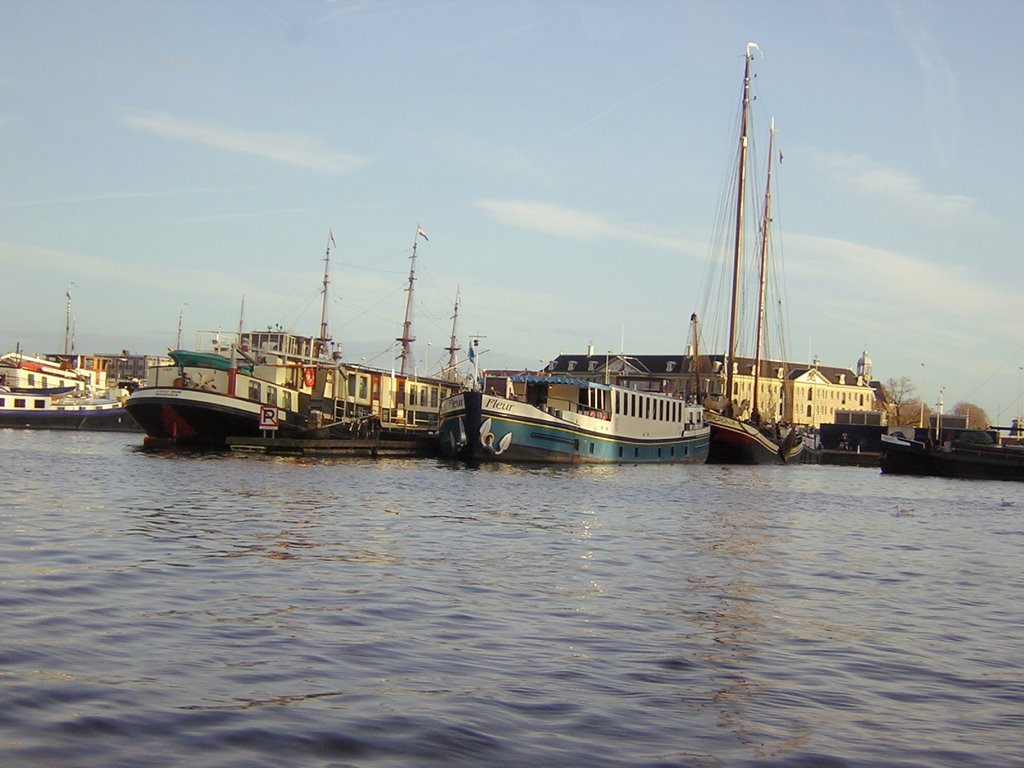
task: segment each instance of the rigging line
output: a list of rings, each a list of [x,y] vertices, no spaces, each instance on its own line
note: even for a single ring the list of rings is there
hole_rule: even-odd
[[[373,272],[387,274],[403,275],[407,274],[407,270],[399,270],[376,268],[354,263],[344,262],[337,262],[337,266],[342,266],[361,271]]]
[[[971,398],[981,389],[985,386],[1011,362],[1015,358],[1019,359],[1022,352],[1024,352],[1024,344],[1015,351],[996,369],[981,383],[968,393],[964,400]]]

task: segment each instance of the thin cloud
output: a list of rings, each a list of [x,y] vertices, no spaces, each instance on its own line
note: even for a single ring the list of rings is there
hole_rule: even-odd
[[[817,162],[829,172],[835,181],[867,197],[885,201],[922,217],[944,221],[952,219],[963,221],[966,217],[982,224],[986,217],[979,209],[977,201],[969,196],[952,194],[944,195],[928,191],[920,180],[901,171],[883,167],[863,156],[832,154],[818,151],[814,153]]]
[[[190,188],[174,190],[165,190],[146,192],[115,192],[98,194],[73,196],[6,203],[0,204],[0,209],[24,208],[57,205],[74,205],[123,200],[140,199],[213,192],[231,191],[243,188]]]
[[[1012,291],[999,284],[984,282],[968,267],[945,265],[940,268],[932,262],[895,251],[832,238],[791,233],[787,238],[787,270],[790,275],[798,274],[805,284],[814,284],[818,295],[858,296],[863,315],[871,315],[865,309],[868,304],[875,304],[874,310],[890,318],[890,332],[893,317],[899,316],[920,327],[921,333],[934,333],[936,311],[940,312],[947,327],[960,323],[963,329],[988,324],[991,318],[1010,316],[1018,300]],[[927,286],[916,291],[913,286]]]
[[[304,136],[244,131],[237,130],[200,121],[190,121],[164,113],[125,112],[121,117],[122,123],[130,128],[173,140],[200,144],[232,152],[251,155],[294,166],[328,174],[344,174],[367,162],[366,158],[336,152],[320,146],[313,140]]]
[[[539,202],[516,200],[502,201],[486,199],[478,201],[475,205],[500,223],[512,227],[587,242],[602,240],[615,240],[673,252],[681,252],[701,257],[703,247],[679,238],[611,222],[593,214],[559,207]]]
[[[925,103],[931,119],[929,120],[933,147],[938,161],[944,166],[948,164],[951,148],[958,143],[960,116],[958,87],[955,75],[943,56],[941,48],[933,38],[924,19],[927,15],[921,7],[907,7],[901,4],[892,3],[888,8],[896,28],[910,49],[921,76]]]

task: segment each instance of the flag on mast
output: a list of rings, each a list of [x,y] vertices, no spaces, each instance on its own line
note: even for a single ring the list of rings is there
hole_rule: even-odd
[[[429,239],[422,228],[418,224],[417,229],[417,236],[422,236],[425,241],[429,241]]]
[[[329,240],[330,244],[336,247],[336,244],[333,235],[332,229],[329,228]]]

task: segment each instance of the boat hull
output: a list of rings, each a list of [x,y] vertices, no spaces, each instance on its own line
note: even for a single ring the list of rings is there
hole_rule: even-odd
[[[752,424],[709,411],[705,415],[711,430],[709,451],[707,463],[718,464],[738,464],[751,465],[799,463],[803,447],[801,437],[792,429],[779,439],[768,435]]]
[[[150,439],[185,445],[198,445],[212,447],[226,447],[228,437],[258,437],[268,432],[260,427],[261,403],[221,393],[194,389],[152,387],[138,389],[127,401],[126,408]],[[301,437],[305,429],[305,420],[298,414],[280,410],[278,427],[275,436],[290,438]]]
[[[1024,450],[996,446],[980,447],[952,446],[948,451],[916,440],[903,440],[889,436],[883,436],[879,463],[883,474],[930,476],[953,478],[1024,481]]]
[[[583,415],[574,423],[526,403],[479,392],[465,392],[443,403],[438,439],[441,456],[475,462],[531,462],[554,463],[703,463],[707,458],[709,429],[704,425],[672,435],[659,437],[616,434],[602,418]]]
[[[120,401],[105,398],[53,397],[45,390],[14,390],[0,387],[0,428],[59,430],[119,431],[139,432],[140,428]]]
[[[0,410],[0,428],[82,431],[140,432],[141,428],[123,407],[99,408],[91,408],[87,406],[80,406],[73,410],[42,410],[37,412],[8,410]]]

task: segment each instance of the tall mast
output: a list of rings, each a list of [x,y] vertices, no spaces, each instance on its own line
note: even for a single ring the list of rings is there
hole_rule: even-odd
[[[456,341],[456,327],[460,302],[460,288],[457,287],[457,292],[454,304],[451,333],[449,346],[447,350],[449,353],[449,358],[447,370],[449,379],[454,377],[457,363],[456,354],[460,349]]]
[[[699,404],[701,401],[701,365],[699,347],[698,319],[696,313],[692,313],[690,318],[693,341],[692,352],[692,365],[694,373],[695,385],[695,395]]]
[[[407,366],[407,362],[411,354],[411,345],[415,340],[411,333],[413,298],[415,274],[415,263],[418,238],[421,236],[428,241],[427,237],[420,225],[418,223],[410,261],[410,268],[407,292],[407,302],[402,336],[396,340],[402,342],[401,363],[400,373],[405,375]]]
[[[758,396],[765,311],[765,302],[769,232],[771,217],[771,194],[772,160],[774,141],[774,118],[772,118],[770,129],[767,170],[767,176],[764,203],[763,219],[761,229],[761,248],[760,273],[757,308],[757,321],[755,354],[754,385],[751,416],[756,420],[760,420]]]
[[[330,230],[325,252],[325,265],[322,286],[322,307],[320,331],[320,335],[313,350],[313,354],[314,358],[319,357],[321,353],[325,351],[327,343],[330,340],[327,333],[328,292],[329,278],[329,257],[332,244],[336,246],[331,228]]]
[[[73,348],[71,341],[71,303],[70,284],[66,290],[66,322],[64,348],[64,355],[67,356],[71,354]]]
[[[752,49],[758,49],[757,43],[750,42],[746,48],[742,103],[741,128],[738,167],[736,218],[734,236],[734,250],[730,318],[726,378],[726,415],[732,416],[733,380],[733,370],[735,354],[739,295],[739,281],[742,253],[743,231],[742,233],[746,176],[746,159],[748,143],[748,124],[750,100],[750,64],[752,57]]]

